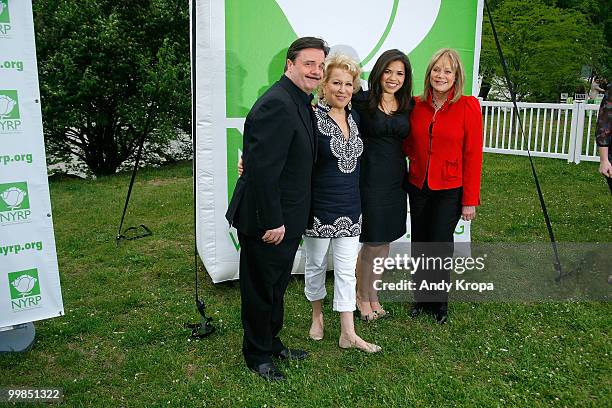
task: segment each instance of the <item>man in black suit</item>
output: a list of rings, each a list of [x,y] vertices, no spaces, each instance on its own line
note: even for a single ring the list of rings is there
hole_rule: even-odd
[[[240,286],[242,303],[243,353],[248,368],[269,380],[281,380],[285,378],[272,361],[272,357],[295,359],[303,359],[308,355],[305,351],[285,348],[278,335],[283,325],[284,299],[295,255],[308,220],[311,197],[311,177],[317,149],[312,120],[311,93],[318,85],[323,76],[323,63],[329,49],[323,40],[311,37],[302,37],[293,42],[288,50],[284,75],[257,100],[246,118],[243,137],[243,156],[244,172],[238,180],[226,216],[229,222],[237,228],[241,248],[240,261]]]

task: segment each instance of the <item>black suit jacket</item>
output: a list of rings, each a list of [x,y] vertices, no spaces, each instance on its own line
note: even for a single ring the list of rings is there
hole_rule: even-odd
[[[238,180],[226,216],[227,220],[241,232],[247,235],[260,237],[268,230],[285,225],[285,237],[292,238],[301,236],[306,228],[310,209],[311,195],[311,180],[313,165],[316,155],[316,139],[314,135],[310,104],[311,97],[299,89],[293,82],[283,75],[280,80],[271,86],[256,102],[247,116],[244,127],[243,140],[243,155],[244,173]]]

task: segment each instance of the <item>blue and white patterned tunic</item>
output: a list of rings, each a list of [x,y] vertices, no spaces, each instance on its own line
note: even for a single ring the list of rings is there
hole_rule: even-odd
[[[361,232],[361,211],[359,185],[360,158],[363,152],[363,143],[360,136],[355,112],[347,109],[349,129],[349,139],[345,138],[338,124],[328,114],[331,108],[320,101],[315,111],[316,127],[315,132],[318,139],[318,156],[313,176],[311,217],[305,235],[310,237],[331,238],[359,236]]]

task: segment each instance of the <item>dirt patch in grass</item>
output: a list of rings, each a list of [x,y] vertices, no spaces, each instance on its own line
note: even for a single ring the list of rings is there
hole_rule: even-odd
[[[166,179],[157,178],[145,181],[143,183],[147,185],[154,186],[162,186],[175,184],[178,182],[182,182],[186,179],[185,178],[181,178],[175,177],[174,178],[170,178]]]

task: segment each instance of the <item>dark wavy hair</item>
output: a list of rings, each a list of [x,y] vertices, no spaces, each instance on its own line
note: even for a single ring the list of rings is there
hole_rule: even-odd
[[[404,113],[409,112],[411,107],[412,91],[412,86],[413,82],[411,65],[407,56],[401,51],[397,49],[393,49],[383,52],[377,60],[369,76],[368,83],[369,94],[368,107],[371,112],[375,112],[381,100],[383,91],[381,84],[381,79],[384,71],[391,62],[398,61],[403,62],[405,74],[404,81],[400,89],[396,91],[395,96],[398,103],[398,109],[394,114]]]

